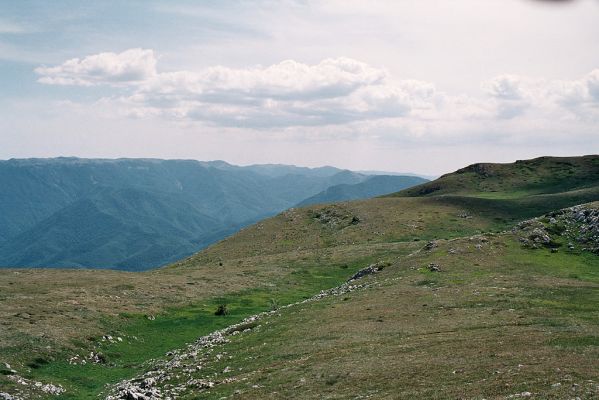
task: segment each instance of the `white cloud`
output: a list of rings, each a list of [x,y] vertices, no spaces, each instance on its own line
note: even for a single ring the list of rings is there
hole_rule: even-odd
[[[287,60],[270,66],[239,69],[217,66],[194,71],[180,71],[159,73],[135,86],[133,95],[120,100],[132,109],[135,115],[161,115],[177,119],[185,118],[221,126],[239,126],[259,128],[294,126],[309,126],[347,123],[352,121],[386,117],[398,117],[406,115],[414,108],[430,106],[435,90],[433,84],[416,81],[391,82],[386,71],[349,58],[330,58],[313,65]]]
[[[147,80],[156,74],[156,60],[153,50],[135,48],[118,53],[107,52],[89,56],[82,59],[76,58],[71,59],[58,66],[52,67],[41,66],[35,69],[36,73],[40,75],[39,82],[46,84],[63,85],[74,85],[89,86],[103,84],[109,84],[117,86],[122,84]]]
[[[58,66],[37,68],[36,72],[41,75],[40,82],[50,84],[90,86],[104,85],[125,88],[118,97],[107,97],[101,101],[116,103],[125,115],[137,118],[160,117],[170,120],[192,121],[214,126],[260,129],[341,125],[362,121],[398,119],[412,119],[411,130],[421,136],[432,129],[447,129],[448,125],[461,126],[470,123],[481,124],[525,118],[538,121],[549,120],[595,119],[599,113],[599,68],[578,80],[564,81],[550,81],[506,74],[495,77],[481,84],[484,96],[451,95],[437,90],[432,83],[414,80],[396,80],[384,69],[349,58],[329,58],[312,65],[289,59],[269,66],[238,68],[215,66],[189,71],[158,72],[153,50],[131,49],[120,53],[104,53],[67,61]]]
[[[523,89],[521,86],[521,78],[517,76],[505,74],[494,78],[489,81],[485,82],[480,86],[491,96],[503,100],[520,100],[524,98],[525,94]]]
[[[571,120],[573,118],[591,120],[599,118],[599,69],[596,69],[579,79],[569,80],[549,80],[511,75],[501,75],[483,83],[481,87],[490,98],[490,104],[495,108],[495,116],[500,119],[511,119],[526,114],[543,115],[549,120],[555,121],[559,119]]]
[[[332,98],[348,95],[360,87],[380,83],[386,78],[386,72],[355,60],[344,58],[326,59],[316,65],[308,65],[289,60],[267,67],[257,67],[245,69],[234,69],[221,66],[212,67],[197,71],[182,71],[159,74],[145,83],[141,88],[143,92],[166,94],[170,93],[193,94],[218,102],[221,97],[228,102],[234,98],[242,100],[246,98],[269,98],[283,100],[299,100]]]
[[[550,92],[550,94],[554,96],[556,101],[565,106],[572,109],[582,105],[599,106],[599,69],[595,69],[582,78],[574,81],[560,81],[554,82]]]
[[[525,87],[528,82],[519,76],[504,74],[482,83],[481,88],[491,97],[496,109],[495,114],[497,118],[504,119],[511,119],[521,115],[531,106],[532,98],[532,94]]]
[[[595,69],[585,79],[590,97],[594,102],[599,103],[599,69]]]

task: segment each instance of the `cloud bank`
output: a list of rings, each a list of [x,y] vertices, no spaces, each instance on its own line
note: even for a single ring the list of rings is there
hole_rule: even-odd
[[[154,50],[136,48],[117,53],[108,52],[68,60],[57,66],[36,68],[40,83],[52,85],[103,86],[125,89],[125,93],[101,100],[115,104],[128,115],[136,118],[152,117],[199,122],[211,126],[242,127],[258,129],[340,125],[381,120],[395,120],[404,128],[406,119],[413,122],[412,129],[422,131],[422,125],[440,124],[449,121],[465,123],[480,123],[521,118],[576,119],[599,120],[599,68],[579,79],[568,81],[550,81],[506,74],[492,78],[481,84],[481,96],[475,97],[438,91],[432,82],[396,79],[385,70],[350,58],[328,58],[312,65],[290,60],[264,67],[235,68],[215,66],[200,69],[161,72],[157,70],[157,59]]]
[[[289,59],[267,67],[260,66],[243,69],[215,66],[196,71],[156,72],[157,60],[152,50],[132,49],[119,53],[105,53],[69,60],[58,66],[37,68],[36,73],[40,75],[39,82],[52,85],[106,86],[127,86],[132,93],[117,100],[135,116],[160,115],[170,118],[195,120],[215,125],[230,126],[263,127],[308,126],[346,123],[354,121],[408,115],[413,108],[428,106],[435,93],[434,87],[429,83],[414,81],[391,82],[386,71],[349,58],[328,58],[312,66]]]

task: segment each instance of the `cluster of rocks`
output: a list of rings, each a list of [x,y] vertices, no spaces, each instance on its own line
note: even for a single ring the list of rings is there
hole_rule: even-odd
[[[65,392],[65,389],[60,385],[56,385],[49,383],[45,383],[24,378],[16,374],[8,375],[8,378],[17,384],[25,387],[30,394],[35,392],[40,393],[46,395],[53,395],[58,396]],[[7,393],[0,393],[0,400],[19,400],[22,398],[17,395],[11,395]]]
[[[328,206],[321,209],[313,212],[312,216],[322,224],[334,228],[342,228],[360,223],[360,219],[346,210],[340,207],[335,205],[336,206]]]
[[[429,263],[428,268],[429,271],[434,272],[440,272],[441,270],[441,266],[435,263]]]
[[[466,167],[460,169],[456,171],[456,174],[462,174],[472,172],[483,177],[488,177],[493,175],[497,166],[489,163],[476,163],[478,164],[473,164]]]
[[[530,248],[551,247],[553,252],[557,251],[556,242],[552,237],[561,237],[566,241],[569,249],[574,251],[577,247],[584,251],[589,251],[599,255],[599,204],[595,203],[576,206],[560,210],[547,214],[542,217],[536,218],[522,222],[515,227],[514,231],[523,245]]]
[[[370,275],[377,273],[381,271],[386,267],[390,265],[390,263],[386,263],[379,262],[372,264],[367,267],[360,270],[353,275],[348,281],[349,282],[359,279],[365,276]]]
[[[195,393],[210,389],[219,384],[234,382],[237,378],[229,377],[219,378],[219,374],[213,373],[199,378],[195,376],[204,369],[209,363],[233,358],[225,352],[217,351],[219,347],[229,342],[229,337],[247,333],[260,327],[260,322],[267,318],[278,314],[281,310],[316,301],[332,296],[340,296],[361,289],[373,286],[373,282],[358,284],[354,282],[365,276],[382,270],[387,264],[377,263],[369,266],[360,271],[345,283],[337,287],[325,290],[309,298],[302,301],[282,306],[276,310],[259,313],[246,318],[241,322],[213,332],[196,340],[183,349],[171,351],[166,354],[169,359],[152,361],[149,371],[138,377],[121,382],[111,389],[105,400],[168,400],[177,398],[183,393],[191,390]],[[232,370],[226,366],[221,375],[228,374]],[[177,384],[170,384],[176,380]]]
[[[576,225],[579,230],[576,232],[569,232],[569,228],[566,228],[566,232],[571,234],[572,238],[584,246],[582,250],[590,251],[596,254],[599,254],[599,204],[597,207],[581,206],[571,207],[566,213],[562,214],[570,218],[574,223],[570,222],[569,225]]]
[[[77,354],[67,359],[67,360],[70,365],[84,365],[88,363],[105,364],[107,360],[105,355],[98,351],[92,351],[86,356]],[[122,342],[125,340],[120,336],[104,335],[99,339],[100,343],[106,343],[113,344]],[[133,336],[133,339],[137,340],[137,337]]]
[[[456,239],[452,239],[446,242],[450,247],[447,248],[447,253],[452,255],[469,251],[471,245],[466,245],[465,247],[460,245],[460,241]],[[474,242],[474,248],[479,251],[483,249],[484,245],[488,244],[489,240],[487,236],[492,236],[492,234],[486,233],[488,234],[472,236],[468,238],[468,242]],[[439,242],[432,240],[426,243],[425,246],[416,252],[417,253],[421,251],[431,251],[439,247]]]
[[[437,244],[435,241],[430,241],[424,246],[424,250],[429,251],[439,246]]]
[[[107,342],[112,343],[123,342],[123,338],[119,336],[114,337],[110,335],[103,335],[101,339],[102,342]]]
[[[99,352],[91,351],[87,357],[82,356],[78,354],[71,357],[67,360],[70,365],[84,365],[88,363],[88,362],[98,364],[106,364],[107,360],[105,355]]]
[[[514,228],[514,232],[519,235],[519,241],[526,247],[535,249],[536,248],[551,246],[552,240],[544,224],[539,219],[532,219],[520,223]]]

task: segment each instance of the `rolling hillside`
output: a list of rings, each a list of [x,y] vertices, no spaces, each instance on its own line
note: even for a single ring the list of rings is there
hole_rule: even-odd
[[[599,194],[596,170],[599,156],[564,159],[544,158],[506,165],[486,164],[486,170],[501,171],[501,175],[481,174],[475,165],[413,189],[382,198],[292,209],[248,227],[190,257],[155,271],[139,273],[93,270],[5,270],[0,277],[0,361],[10,364],[0,375],[0,390],[22,397],[57,398],[39,388],[52,383],[64,399],[118,398],[290,398],[527,398],[592,398],[599,395],[598,335],[599,251]],[[534,191],[522,181],[522,170],[534,183]],[[443,187],[427,193],[425,187]]]
[[[479,163],[460,169],[453,173],[444,175],[438,179],[403,191],[396,195],[405,197],[416,196],[464,195],[487,198],[510,199],[528,196],[547,195],[556,193],[561,195],[570,192],[594,190],[599,183],[599,158],[594,155],[579,157],[542,157],[530,160],[522,160],[509,164],[501,164]]]

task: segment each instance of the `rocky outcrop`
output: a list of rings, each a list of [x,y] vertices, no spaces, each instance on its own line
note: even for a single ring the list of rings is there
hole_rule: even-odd
[[[7,376],[7,378],[15,383],[25,391],[22,394],[19,390],[17,394],[0,393],[0,400],[19,400],[23,398],[28,398],[33,394],[38,396],[41,395],[45,398],[49,395],[54,396],[58,396],[64,393],[65,389],[61,385],[57,385],[28,379],[21,376],[15,373]]]
[[[341,229],[352,225],[356,225],[360,223],[360,218],[344,208],[337,205],[330,205],[317,210],[311,211],[311,214],[314,219],[320,222],[323,226],[334,229]]]
[[[589,251],[599,255],[599,203],[592,203],[575,206],[549,213],[541,217],[521,222],[515,227],[513,231],[525,247],[533,248],[548,247],[554,249],[567,243],[568,250]]]
[[[365,268],[360,270],[351,277],[348,281],[349,282],[359,279],[365,276],[370,275],[377,273],[381,271],[386,267],[390,265],[389,263],[385,263],[380,262],[372,264]]]

